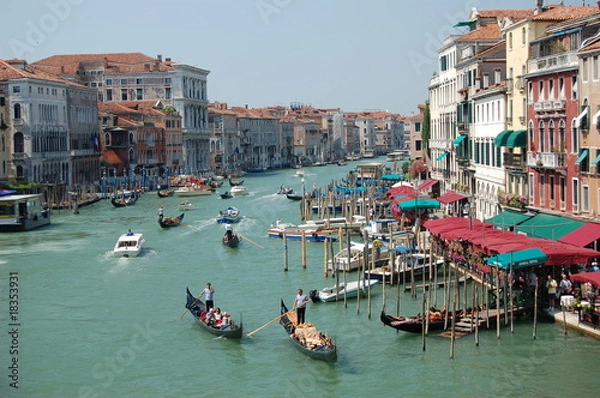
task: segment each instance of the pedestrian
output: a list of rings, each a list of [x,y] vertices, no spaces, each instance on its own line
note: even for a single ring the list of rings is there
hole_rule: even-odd
[[[294,307],[296,308],[297,318],[297,324],[299,325],[305,323],[305,317],[306,305],[309,301],[309,298],[304,294],[302,289],[298,289],[297,294],[294,301]]]
[[[383,243],[380,239],[376,238],[373,241],[373,245],[375,249],[375,259],[378,260],[380,259],[381,249]]]
[[[552,311],[555,309],[555,302],[557,293],[557,289],[558,285],[556,281],[552,276],[551,274],[548,274],[547,279],[546,285],[547,291],[547,296],[549,304],[549,310]]]
[[[207,283],[205,288],[202,292],[200,296],[201,298],[204,294],[205,296],[206,308],[210,310],[215,308],[214,305],[214,295],[215,291],[211,284],[212,283]]]
[[[572,282],[568,279],[566,274],[562,274],[562,279],[560,283],[559,284],[559,290],[560,296],[569,295],[573,294],[572,293]]]
[[[160,221],[161,220],[163,219],[164,207],[161,205],[158,210],[157,213],[159,217]]]

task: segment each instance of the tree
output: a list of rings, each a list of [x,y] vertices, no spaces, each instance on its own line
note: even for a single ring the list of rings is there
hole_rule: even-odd
[[[430,119],[431,119],[429,102],[427,100],[425,104],[425,109],[423,115],[421,135],[423,148],[426,153],[428,158],[431,156],[429,144],[430,136]]]

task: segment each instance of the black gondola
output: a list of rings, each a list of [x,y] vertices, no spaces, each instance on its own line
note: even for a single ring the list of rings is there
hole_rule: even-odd
[[[168,228],[175,227],[180,225],[185,213],[183,213],[179,216],[174,218],[172,217],[159,217],[158,222],[162,228]]]
[[[225,234],[223,235],[222,239],[222,243],[227,246],[230,247],[234,248],[238,247],[239,243],[241,239],[240,239],[239,235],[235,234],[232,230],[227,230]]]
[[[224,317],[223,322],[218,326],[212,326],[206,323],[203,317],[207,310],[205,303],[191,294],[188,288],[186,286],[187,298],[185,307],[190,311],[201,328],[206,330],[211,333],[218,336],[228,338],[241,338],[243,334],[243,322],[240,321],[240,325],[234,324],[230,317]]]
[[[296,348],[305,355],[311,358],[328,362],[337,362],[337,350],[336,346],[330,338],[323,333],[318,331],[315,326],[309,323],[297,325],[296,315],[293,311],[289,311],[282,299],[281,302],[281,314],[280,323],[286,331],[291,340]]]
[[[228,199],[233,198],[233,195],[227,191],[228,192],[225,192],[219,195],[223,199]]]
[[[117,198],[115,197],[111,198],[111,202],[114,207],[123,207],[130,206],[135,204],[137,200],[137,196],[130,196],[132,197],[124,198]]]
[[[174,191],[172,190],[159,190],[158,192],[157,190],[157,195],[162,198],[166,197],[170,197],[174,195]]]
[[[286,195],[288,199],[298,201],[302,199],[302,195],[290,193],[287,193]]]
[[[235,180],[231,178],[229,178],[229,182],[230,186],[239,186],[243,184],[244,182],[244,180]]]
[[[423,319],[420,317],[398,317],[387,314],[382,310],[380,316],[380,320],[386,325],[398,330],[413,333],[422,333],[423,327]],[[445,320],[443,319],[430,320],[428,324],[428,331],[444,330]]]

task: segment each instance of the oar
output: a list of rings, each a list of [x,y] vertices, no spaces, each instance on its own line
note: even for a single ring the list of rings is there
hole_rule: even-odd
[[[193,307],[200,299],[200,297],[203,295],[201,294],[189,307]],[[189,308],[185,308],[187,309],[181,314],[180,319],[189,311]]]
[[[271,320],[265,324],[258,328],[254,330],[247,334],[248,337],[263,329],[276,321],[280,319],[284,316],[288,314],[289,312],[293,312],[295,308],[293,308],[293,309],[283,314],[282,314],[275,318]]]
[[[253,244],[262,249],[264,249],[264,247],[254,242],[246,237],[241,235],[241,234],[238,233],[238,236],[243,239],[248,241]]]

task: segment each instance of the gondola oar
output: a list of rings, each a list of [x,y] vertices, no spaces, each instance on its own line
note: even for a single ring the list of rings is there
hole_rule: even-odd
[[[246,237],[241,235],[241,234],[238,233],[238,236],[243,239],[248,241],[253,244],[262,249],[264,249],[264,247],[254,242]]]
[[[263,329],[281,318],[289,313],[294,311],[295,310],[295,306],[292,310],[289,311],[276,317],[260,327],[254,330],[247,334],[248,337]]]
[[[202,292],[195,301],[188,307],[187,306],[186,310],[181,314],[180,319],[191,309],[189,307],[192,307],[199,301],[203,293]]]

